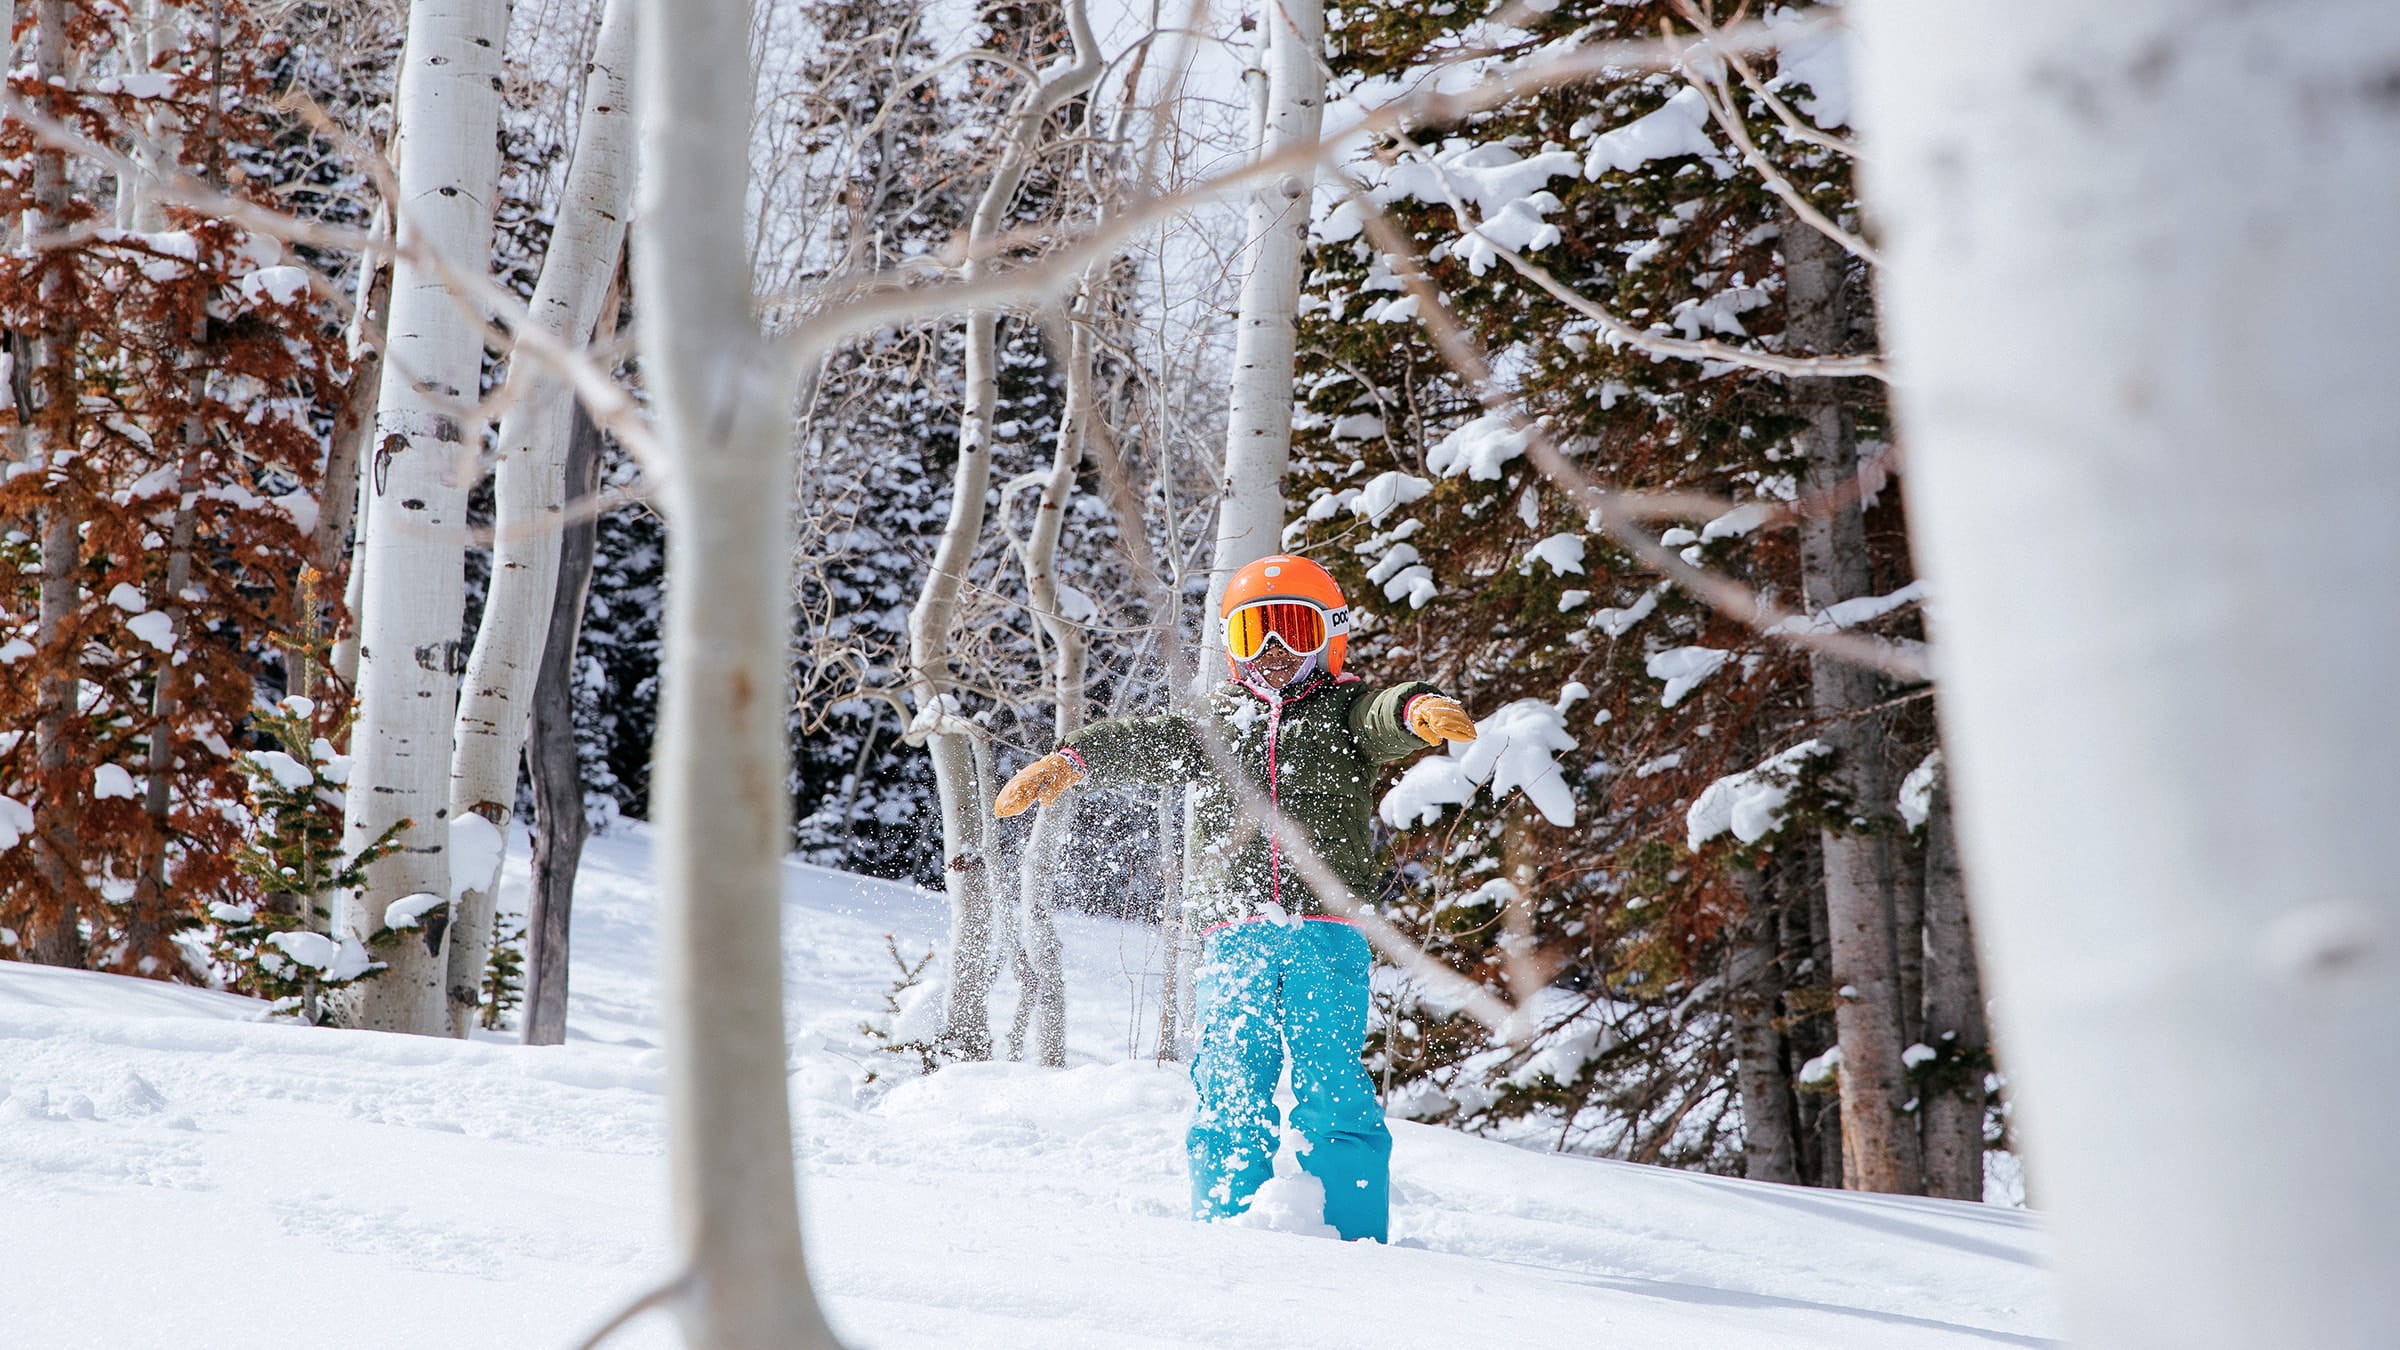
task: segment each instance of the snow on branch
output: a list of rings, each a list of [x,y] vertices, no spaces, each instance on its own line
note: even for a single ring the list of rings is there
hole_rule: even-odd
[[[1879,356],[1828,356],[1796,357],[1694,337],[1678,338],[1645,328],[1637,328],[1596,301],[1558,281],[1554,275],[1490,234],[1478,234],[1484,222],[1471,212],[1463,195],[1452,189],[1446,201],[1462,233],[1477,234],[1481,248],[1556,299],[1593,321],[1606,341],[1654,356],[1695,361],[1711,361],[1790,376],[1817,377],[1863,377],[1889,381],[1889,370]],[[1426,298],[1418,297],[1420,320]]]
[[[1551,482],[1591,512],[1596,527],[1642,562],[1720,612],[1757,632],[1912,682],[1928,679],[1928,666],[1922,650],[1840,631],[1780,627],[1795,615],[1751,588],[1686,560],[1639,524],[1656,499],[1613,489],[1596,482],[1562,452],[1540,426],[1524,417],[1511,394],[1498,383],[1480,346],[1450,310],[1423,269],[1414,243],[1370,197],[1353,191],[1363,225],[1375,247],[1389,259],[1402,286],[1421,303],[1418,316],[1441,359],[1476,393],[1489,415],[1523,436],[1523,451]],[[1575,298],[1553,280],[1556,293]]]
[[[1777,46],[1778,74],[1773,81],[1762,80],[1741,51],[1719,46],[1719,54],[1745,85],[1776,117],[1790,138],[1856,160],[1862,158],[1855,143],[1829,134],[1827,128],[1848,124],[1850,107],[1848,53],[1841,30],[1817,27]],[[1777,90],[1776,85],[1805,84],[1813,91],[1806,110],[1813,125],[1802,120]],[[1769,12],[1765,21],[1770,29],[1795,26],[1803,21],[1790,10]]]
[[[1666,683],[1660,699],[1662,707],[1673,708],[1695,688],[1717,672],[1733,654],[1728,651],[1697,646],[1684,646],[1658,652],[1647,657],[1645,668],[1647,675]]]
[[[1378,524],[1396,507],[1424,499],[1432,490],[1432,483],[1426,479],[1395,470],[1382,472],[1368,481],[1346,505],[1352,514],[1364,517],[1370,525]]]
[[[1687,846],[1695,852],[1714,839],[1729,832],[1742,844],[1751,844],[1773,833],[1783,823],[1783,812],[1808,762],[1831,752],[1822,740],[1811,739],[1766,759],[1750,769],[1712,781],[1686,811]]]
[[[1925,585],[1919,580],[1886,595],[1857,597],[1832,604],[1822,610],[1785,619],[1766,630],[1773,635],[1837,632],[1863,624],[1924,600]]]
[[[1415,126],[1450,123],[1530,96],[1627,69],[1679,69],[1697,52],[1734,53],[1771,51],[1828,25],[1806,19],[1773,27],[1755,21],[1692,38],[1612,42],[1556,51],[1455,88],[1444,75],[1464,69],[1466,53],[1439,64],[1418,87],[1383,102],[1327,136],[1243,163],[1176,192],[1136,194],[1116,212],[1063,242],[1049,223],[992,232],[961,257],[912,260],[888,270],[836,278],[794,298],[811,316],[779,343],[780,359],[808,367],[827,349],[863,332],[975,308],[1042,303],[1143,229],[1261,180],[1293,174],[1329,158],[1338,143]],[[435,272],[461,305],[476,313],[493,345],[530,357],[566,379],[597,421],[656,479],[666,473],[647,415],[610,372],[629,352],[614,349],[606,359],[556,338],[531,320],[522,301],[491,277],[423,250],[413,231],[396,228],[388,233],[306,221],[220,190],[193,175],[142,165],[0,91],[0,109],[23,121],[42,141],[99,163],[144,193],[291,243],[372,257],[406,256]],[[387,201],[397,201],[389,165],[304,99],[292,105],[314,130],[363,165]],[[1880,369],[1837,363],[1781,365],[1790,374],[1881,374]],[[1705,341],[1666,353],[1694,359],[1737,360],[1736,350]],[[1084,72],[1081,63],[1049,72],[1050,95],[1067,98]],[[1042,255],[1022,266],[981,268],[969,264],[1004,259],[1029,248]],[[1485,235],[1501,261],[1523,256]],[[626,500],[619,493],[587,508],[595,514]],[[1078,39],[1089,37],[1072,5],[1069,18]],[[1510,227],[1495,226],[1499,239],[1510,238]]]
[[[1448,806],[1468,804],[1482,787],[1496,803],[1519,788],[1548,822],[1563,828],[1576,823],[1575,803],[1554,756],[1576,749],[1576,742],[1566,729],[1562,708],[1536,698],[1511,702],[1477,722],[1478,739],[1468,743],[1449,742],[1446,755],[1423,757],[1406,771],[1382,799],[1378,810],[1384,822],[1397,830],[1434,823]]]
[[[1630,172],[1658,159],[1687,155],[1715,159],[1716,147],[1705,132],[1710,113],[1708,102],[1700,91],[1688,85],[1671,96],[1662,107],[1597,137],[1582,162],[1583,177],[1595,180],[1608,171]]]
[[[1708,111],[1735,146],[1745,163],[1756,173],[1767,188],[1801,220],[1870,265],[1880,264],[1880,255],[1866,241],[1827,216],[1778,169],[1758,147],[1724,77],[1723,61],[1714,58],[1715,45],[1711,43],[1689,50],[1679,66],[1704,101]],[[1713,25],[1693,0],[1675,0],[1677,9],[1707,38],[1714,32]]]

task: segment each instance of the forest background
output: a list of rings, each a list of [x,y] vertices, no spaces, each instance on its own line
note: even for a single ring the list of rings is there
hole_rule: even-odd
[[[0,594],[0,944],[30,960],[255,992],[302,1021],[453,1037],[512,1013],[528,1041],[559,1038],[573,862],[586,829],[632,809],[655,826],[679,1241],[674,1300],[697,1344],[822,1344],[797,1236],[777,965],[777,871],[788,850],[939,883],[952,911],[938,962],[894,951],[895,1063],[1062,1057],[1055,909],[1159,904],[1164,998],[1149,1052],[1178,1054],[1186,1012],[1176,800],[1098,799],[1002,828],[985,811],[996,776],[1089,715],[1180,703],[1213,676],[1210,583],[1286,544],[1326,557],[1360,601],[1359,668],[1436,677],[1482,715],[1476,750],[1409,765],[1381,799],[1397,865],[1378,894],[1341,903],[1385,955],[1373,1063],[1391,1110],[1546,1146],[1879,1191],[1985,1194],[1994,1140],[2030,1150],[2075,1322],[2094,1344],[2387,1346],[2399,1173],[2384,1146],[2400,948],[2379,841],[2391,814],[2394,531],[2400,23],[2380,0],[2263,7],[2198,0],[1889,0],[1768,8],[1635,3],[1145,9],[610,3],[22,1],[0,140],[0,343],[9,393],[0,536],[18,582]],[[529,807],[538,894],[523,951],[494,924],[500,860]],[[1969,936],[1949,806],[1952,759],[1980,932]],[[1976,955],[1991,974],[2009,1084],[1993,1074]]]
[[[1323,118],[1334,133],[1396,99],[1533,69],[1569,53],[1749,21],[1751,57],[1621,65],[1456,114],[1417,114],[1355,136],[1312,185],[1282,177],[1274,231],[1308,230],[1285,314],[1244,310],[1260,217],[1208,193],[1085,256],[1050,297],[872,328],[819,355],[795,398],[789,844],[809,860],[953,891],[955,940],[930,970],[901,953],[894,1049],[919,1062],[1055,1055],[1052,907],[1162,917],[1161,961],[1189,963],[1174,911],[1181,797],[1096,799],[1027,827],[974,824],[994,783],[1081,720],[1169,705],[1207,676],[1209,576],[1222,563],[1239,326],[1294,325],[1289,468],[1271,478],[1277,544],[1326,561],[1358,611],[1353,670],[1436,680],[1483,718],[1484,742],[1396,773],[1381,818],[1397,860],[1376,906],[1424,952],[1520,1004],[1525,1024],[1502,1036],[1437,980],[1381,977],[1369,1060],[1393,1113],[1566,1150],[1791,1181],[1982,1198],[1986,1149],[2008,1147],[1948,815],[1872,305],[1874,253],[1856,203],[1843,40],[1805,5],[1747,18],[1671,4],[1564,3],[1494,11],[1349,4],[1322,15]],[[525,935],[489,931],[500,829],[530,818],[557,924],[579,830],[650,815],[667,534],[642,467],[643,362],[628,338],[644,296],[620,266],[626,186],[604,180],[626,64],[602,4],[516,4],[495,57],[490,207],[458,237],[488,237],[471,357],[425,407],[429,361],[386,333],[410,297],[409,182],[435,155],[405,133],[404,14],[377,4],[20,5],[7,209],[19,232],[1,288],[16,401],[4,509],[22,583],[9,597],[3,940],[21,957],[256,991],[308,1018],[431,1031],[541,1021],[542,934],[521,1018]],[[1031,266],[1125,203],[1176,198],[1271,147],[1275,24],[1249,13],[853,3],[760,7],[747,248],[768,332],[796,332],[861,275],[909,286],[998,261]],[[405,813],[360,807],[385,776],[358,736],[363,560],[412,415],[445,450],[418,469],[461,506],[447,553],[390,530],[395,585],[455,572],[454,638],[406,646],[457,716],[434,728],[450,788]],[[516,719],[529,774],[477,793],[466,747]],[[595,355],[546,383],[512,339],[543,323]],[[1680,524],[1642,536],[1573,489],[1596,478]],[[620,406],[566,413],[563,385],[597,375],[632,392]],[[415,969],[448,1000],[441,1017],[377,1003]],[[447,852],[446,882],[375,880],[415,852]],[[1170,984],[1153,1051],[1177,1055],[1190,1011]],[[1875,669],[1792,638],[1865,636]],[[508,471],[531,461],[547,485],[512,507]],[[514,678],[504,713],[457,700]],[[524,541],[564,536],[566,562],[524,557]],[[473,664],[514,640],[521,672]]]

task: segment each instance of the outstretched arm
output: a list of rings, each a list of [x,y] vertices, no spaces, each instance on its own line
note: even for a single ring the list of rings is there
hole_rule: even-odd
[[[1203,760],[1196,731],[1185,717],[1169,714],[1098,722],[1069,735],[1060,750],[1025,767],[1004,786],[994,803],[996,816],[1014,816],[1037,803],[1048,804],[1082,781],[1100,787],[1141,784],[1170,785],[1191,781]]]
[[[1459,703],[1423,681],[1409,681],[1362,697],[1353,704],[1350,717],[1351,729],[1370,757],[1378,762],[1391,762],[1446,740],[1470,741],[1475,738],[1474,724]]]

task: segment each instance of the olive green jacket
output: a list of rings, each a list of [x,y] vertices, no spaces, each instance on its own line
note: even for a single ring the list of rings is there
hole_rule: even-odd
[[[1370,838],[1378,768],[1428,746],[1404,724],[1407,705],[1414,697],[1439,691],[1416,681],[1379,689],[1353,677],[1319,677],[1277,705],[1239,684],[1227,682],[1213,692],[1207,717],[1249,783],[1270,799],[1357,896],[1371,902],[1382,878]],[[1216,767],[1194,718],[1169,714],[1098,722],[1068,736],[1064,748],[1079,761],[1089,787],[1192,784],[1201,788],[1193,815],[1185,907],[1194,930],[1278,912],[1309,916],[1328,912],[1262,822],[1251,821]],[[1267,782],[1271,760],[1276,782]]]

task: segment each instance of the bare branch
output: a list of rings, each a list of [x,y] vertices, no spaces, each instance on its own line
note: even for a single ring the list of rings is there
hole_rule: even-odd
[[[694,1273],[686,1270],[642,1293],[614,1314],[576,1346],[576,1350],[596,1350],[619,1331],[644,1313],[678,1302],[689,1290],[694,1281]]]
[[[513,354],[520,349],[568,381],[596,423],[609,432],[654,477],[666,469],[647,416],[612,375],[614,361],[606,369],[590,358],[590,349],[561,339],[533,317],[523,301],[480,269],[470,271],[429,249],[419,256],[403,245],[396,250],[434,269],[461,305],[479,318],[488,313],[506,320],[507,332],[494,344]],[[395,212],[394,236],[407,237],[398,227],[397,183],[388,160],[373,147],[358,142],[310,100],[295,97],[291,104],[317,132],[347,150],[369,170]]]
[[[557,339],[532,320],[521,299],[486,275],[466,269],[417,244],[396,242],[395,235],[303,220],[220,190],[198,177],[177,170],[163,175],[31,108],[6,90],[0,88],[0,110],[25,122],[40,140],[97,162],[131,181],[144,181],[159,198],[286,242],[360,254],[369,258],[406,257],[436,272],[462,306],[472,306],[479,317],[497,313],[508,325],[501,345],[510,341],[569,381],[598,424],[611,432],[654,478],[664,471],[646,415],[617,381],[582,349]],[[360,146],[313,105],[295,104],[323,133],[350,146],[390,193],[389,167],[371,148]]]
[[[1355,136],[1399,133],[1410,127],[1451,122],[1550,89],[1570,85],[1616,70],[1673,69],[1711,41],[1669,37],[1656,41],[1604,43],[1553,56],[1449,94],[1427,86],[1379,105],[1341,132],[1239,165],[1180,192],[1133,196],[1118,212],[1062,243],[1053,226],[1037,225],[999,233],[944,260],[917,260],[887,272],[830,279],[795,296],[776,297],[776,303],[798,303],[816,310],[814,321],[787,340],[802,359],[852,336],[968,308],[1022,305],[1033,309],[1062,290],[1090,263],[1108,256],[1133,234],[1204,202],[1217,200],[1258,180],[1314,169]],[[1749,50],[1768,48],[1807,28],[1789,25],[1771,33],[1760,24],[1722,31],[1713,46]],[[1007,271],[994,270],[959,281],[925,282],[970,271],[970,264],[1045,245],[1052,246],[1038,262]]]
[[[1772,603],[1750,588],[1687,562],[1638,525],[1643,516],[1626,504],[1630,495],[1597,482],[1561,452],[1543,427],[1525,416],[1493,379],[1487,357],[1444,303],[1403,231],[1362,192],[1353,195],[1371,239],[1395,264],[1395,275],[1419,302],[1418,315],[1446,363],[1473,389],[1484,406],[1527,436],[1527,457],[1554,483],[1591,512],[1605,534],[1646,564],[1723,614],[1761,634],[1911,681],[1927,678],[1923,659],[1910,650],[1839,631],[1817,631],[1805,618]]]
[[[1632,326],[1598,303],[1558,281],[1549,271],[1481,232],[1481,226],[1460,195],[1447,172],[1411,140],[1402,142],[1419,155],[1443,185],[1445,200],[1462,232],[1473,234],[1511,268],[1557,299],[1594,321],[1608,340],[1652,355],[1696,361],[1715,361],[1773,373],[1809,377],[1864,377],[1889,381],[1889,372],[1879,357],[1796,357],[1729,345],[1710,339],[1679,339]],[[1374,207],[1362,191],[1353,191],[1363,211]]]
[[[1880,264],[1879,254],[1865,240],[1825,215],[1758,148],[1720,70],[1708,73],[1687,57],[1677,65],[1706,103],[1713,118],[1734,143],[1741,156],[1774,195],[1783,201],[1801,220],[1870,265]],[[1691,0],[1676,0],[1677,7],[1701,29],[1704,43],[1712,30]],[[1662,20],[1662,33],[1668,28]]]

